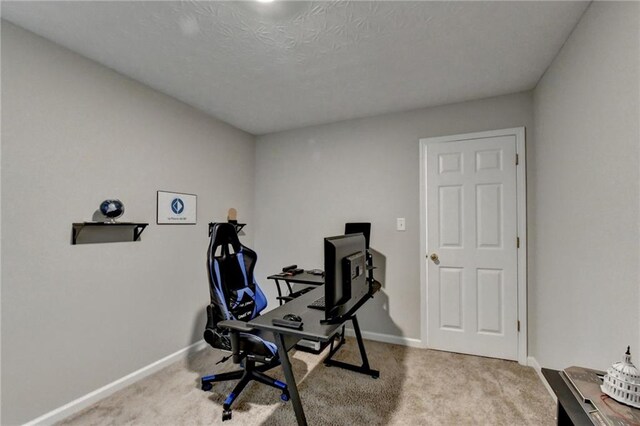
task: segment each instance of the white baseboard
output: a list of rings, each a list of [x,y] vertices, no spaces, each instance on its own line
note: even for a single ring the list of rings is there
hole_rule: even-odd
[[[527,365],[531,367],[535,370],[543,384],[556,403],[557,403],[557,397],[544,376],[541,371],[541,367],[535,358],[530,355],[527,359]]]
[[[366,331],[362,331],[361,334],[364,339],[386,343],[396,344],[410,347],[423,348],[422,341],[419,339],[411,338],[400,336],[370,332]],[[345,334],[352,337],[356,335],[353,329],[345,328]]]
[[[50,425],[74,414],[108,396],[144,378],[185,357],[190,353],[201,349],[207,346],[203,339],[193,344],[146,366],[100,388],[62,406],[26,423],[24,426],[46,425]]]

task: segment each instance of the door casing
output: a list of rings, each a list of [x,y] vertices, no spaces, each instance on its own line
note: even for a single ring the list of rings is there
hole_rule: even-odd
[[[517,283],[518,299],[517,315],[520,326],[520,330],[518,334],[518,354],[517,359],[519,364],[527,365],[527,238],[526,181],[526,156],[525,127],[520,127],[437,137],[423,138],[419,140],[420,182],[420,242],[421,312],[421,338],[423,347],[429,348],[427,305],[427,253],[426,192],[426,179],[425,158],[427,151],[426,147],[428,142],[450,142],[502,136],[516,136],[516,153],[518,157],[518,164],[516,168],[517,226],[517,231],[520,243],[517,255]]]

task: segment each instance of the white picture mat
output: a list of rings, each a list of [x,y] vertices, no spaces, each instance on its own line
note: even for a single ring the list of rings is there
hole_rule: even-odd
[[[157,191],[157,224],[196,224],[197,214],[197,195],[191,194],[163,191]]]

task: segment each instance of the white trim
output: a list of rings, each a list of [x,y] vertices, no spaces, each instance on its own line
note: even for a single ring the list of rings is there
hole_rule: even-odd
[[[380,342],[394,344],[411,347],[420,348],[424,348],[421,339],[410,338],[402,336],[398,336],[386,334],[377,333],[373,332],[361,331],[363,339]],[[354,329],[345,328],[345,335],[353,337],[355,336]]]
[[[516,152],[519,157],[519,164],[516,170],[517,190],[517,229],[520,245],[518,252],[518,319],[520,323],[520,333],[518,333],[518,364],[527,365],[527,336],[528,332],[527,323],[527,226],[526,221],[527,217],[526,190],[526,152],[525,127],[512,128],[472,133],[437,137],[423,138],[419,140],[420,181],[419,185],[420,191],[419,197],[420,201],[420,272],[421,288],[420,292],[421,302],[421,337],[424,347],[428,347],[427,319],[427,289],[426,266],[427,247],[426,196],[425,180],[426,176],[425,164],[427,142],[433,143],[458,141],[512,135],[516,137]]]
[[[41,425],[50,425],[74,414],[108,396],[148,376],[181,359],[185,358],[188,354],[201,349],[207,346],[203,339],[193,344],[148,365],[121,378],[66,404],[24,424],[24,426]]]
[[[427,148],[425,139],[419,139],[419,146],[420,175],[419,190],[420,216],[420,247],[419,254],[420,276],[420,307],[421,311],[420,316],[420,335],[424,348],[428,348],[428,336],[427,327],[428,323],[427,306],[427,271],[426,267],[427,249],[427,233],[426,210],[426,172],[425,163]]]
[[[530,355],[527,359],[527,365],[533,368],[536,372],[546,389],[557,404],[557,398],[554,392],[544,376],[541,371],[541,367],[535,358]]]
[[[527,278],[527,269],[528,265],[527,248],[528,243],[527,234],[527,214],[526,171],[526,136],[524,127],[514,128],[516,139],[516,152],[520,161],[516,168],[517,190],[517,221],[518,236],[520,239],[520,246],[518,250],[518,319],[520,322],[520,330],[518,342],[518,362],[523,365],[527,364],[528,349],[527,345],[528,339],[528,318],[527,293],[528,289]]]

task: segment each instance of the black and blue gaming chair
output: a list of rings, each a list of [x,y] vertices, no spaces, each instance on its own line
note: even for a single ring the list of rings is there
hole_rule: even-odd
[[[223,403],[223,421],[231,418],[231,405],[249,382],[254,380],[281,390],[281,399],[286,401],[290,398],[287,385],[262,373],[280,364],[276,346],[272,334],[255,330],[247,326],[246,322],[256,317],[267,305],[267,300],[255,280],[253,273],[257,257],[255,252],[240,243],[234,226],[230,223],[213,223],[211,227],[211,237],[208,252],[208,272],[210,288],[211,303],[207,308],[207,323],[203,338],[215,348],[231,352],[234,364],[244,362],[244,370],[201,377],[202,390],[207,391],[211,389],[214,382],[241,379]],[[262,365],[256,367],[256,361]]]

